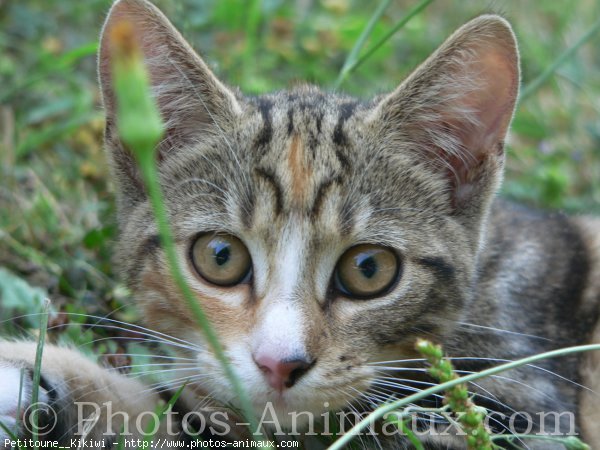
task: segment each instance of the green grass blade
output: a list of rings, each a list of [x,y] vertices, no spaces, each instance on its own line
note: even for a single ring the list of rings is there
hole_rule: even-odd
[[[166,413],[171,410],[175,403],[177,402],[186,386],[188,385],[188,381],[180,387],[170,399],[168,403],[163,407],[159,407],[156,412],[156,416],[152,416],[152,422],[147,426],[147,430],[152,430],[157,427],[157,425],[161,423],[164,418]],[[144,433],[144,437],[142,446],[138,447],[138,450],[152,448],[152,440],[156,435],[147,431]],[[155,422],[158,417],[158,424]]]
[[[95,111],[80,115],[76,115],[63,122],[57,123],[52,123],[39,130],[30,129],[22,141],[19,142],[16,148],[17,157],[21,158],[27,155],[45,145],[58,140],[64,140],[68,135],[72,134],[78,130],[83,126],[91,122],[100,118],[100,115]]]
[[[376,24],[384,13],[392,0],[382,0],[379,5],[370,18],[367,24],[361,33],[347,57],[335,83],[334,88],[337,89],[341,86],[347,75],[353,70],[352,68],[359,56],[359,54],[373,30]]]
[[[577,50],[591,39],[600,29],[600,19],[570,47],[557,57],[551,65],[546,68],[539,76],[527,84],[522,90],[519,99],[520,102],[524,101],[534,93],[547,81],[551,78],[556,70],[576,53]]]
[[[98,41],[87,43],[68,51],[60,56],[59,60],[55,63],[55,67],[67,68],[72,66],[80,60],[86,57],[96,55],[98,51]]]
[[[7,434],[11,440],[16,441],[17,441],[17,438],[11,430],[1,421],[0,422],[0,429],[4,430],[5,434],[6,432]]]
[[[370,48],[366,52],[361,58],[357,60],[351,68],[352,72],[363,63],[376,51],[384,44],[397,32],[401,29],[414,17],[426,8],[434,0],[423,0],[414,7],[399,21],[393,26],[391,30],[378,41]]]
[[[126,439],[125,430],[125,425],[123,425],[120,432],[118,441],[117,442],[117,447],[116,445],[117,450],[125,450],[125,443]]]
[[[40,321],[39,334],[36,351],[33,380],[31,404],[33,408],[31,412],[32,424],[32,438],[34,442],[38,442],[38,422],[37,424],[38,414],[37,405],[39,397],[39,388],[41,377],[41,371],[43,351],[46,337],[48,322],[50,305],[50,301],[46,300],[43,311],[40,316]]]
[[[405,420],[398,420],[397,425],[401,431],[405,434],[407,438],[411,443],[414,446],[415,450],[425,450],[421,442],[414,433],[409,427],[408,424],[410,422],[410,418]]]
[[[21,417],[22,409],[22,405],[23,389],[25,378],[25,369],[21,367],[20,374],[20,378],[19,393],[16,414],[16,424],[15,429],[17,433],[20,428]]]
[[[1,420],[0,423],[0,429],[4,430],[4,431],[12,441],[17,442],[19,441],[18,437],[14,435],[14,434]],[[26,450],[28,449],[22,447],[21,445],[17,445],[16,449],[19,450]]]
[[[35,71],[31,75],[9,87],[3,87],[3,91],[0,95],[0,103],[5,103],[17,96],[21,93],[26,91],[31,86],[47,80],[50,75],[57,75],[65,73],[71,70],[74,65],[82,59],[89,56],[97,53],[98,42],[90,42],[67,52],[57,59],[50,59],[51,63],[44,67],[39,68]]]
[[[247,6],[249,10],[247,19],[245,32],[246,36],[246,47],[244,53],[245,61],[250,62],[255,56],[256,48],[257,50],[259,28],[261,19],[261,8],[262,0],[251,0]]]
[[[400,20],[392,27],[390,31],[368,49],[363,56],[358,57],[358,53],[355,58],[350,61],[350,55],[349,57],[344,65],[335,85],[336,90],[342,84],[346,77],[361,65],[370,57],[396,33],[402,28],[414,17],[426,8],[434,0],[423,0],[415,6]]]

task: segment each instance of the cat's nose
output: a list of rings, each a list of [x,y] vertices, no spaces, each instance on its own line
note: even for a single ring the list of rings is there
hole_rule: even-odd
[[[280,360],[267,356],[261,356],[254,359],[258,367],[263,373],[269,385],[280,392],[287,388],[291,388],[313,365],[314,361],[310,362],[303,358],[289,360]]]

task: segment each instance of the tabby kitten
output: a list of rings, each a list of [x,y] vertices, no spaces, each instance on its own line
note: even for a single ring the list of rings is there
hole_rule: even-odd
[[[99,74],[106,114],[106,146],[117,187],[121,240],[118,259],[148,327],[182,344],[180,357],[191,361],[178,376],[192,378],[179,408],[203,412],[223,405],[240,406],[220,366],[171,279],[147,197],[131,155],[118,139],[111,75],[109,35],[119,21],[130,20],[140,41],[167,132],[157,149],[160,178],[186,279],[217,331],[232,365],[240,376],[260,418],[270,403],[284,429],[292,427],[291,412],[310,412],[318,417],[330,410],[367,410],[393,396],[401,397],[428,384],[413,346],[421,336],[442,343],[460,371],[478,371],[505,361],[556,348],[600,340],[600,222],[596,219],[535,212],[494,199],[502,178],[505,138],[514,110],[519,88],[519,56],[511,26],[499,16],[482,15],[460,28],[394,91],[366,102],[309,86],[249,98],[221,83],[157,8],[144,0],[120,0],[112,7],[101,36]],[[560,431],[579,434],[591,444],[600,445],[599,419],[593,389],[599,389],[600,358],[578,354],[513,371],[470,385],[478,403],[497,413],[489,426],[496,432]],[[75,351],[49,347],[44,357],[42,395],[62,412],[52,436],[65,441],[77,427],[75,402],[114,402],[113,410],[126,411],[134,418],[154,409],[157,396],[138,383],[84,361]],[[4,342],[0,344],[0,412],[2,420],[14,420],[19,388],[19,367],[31,368],[35,352],[32,344]],[[422,434],[426,448],[465,448],[464,437]],[[362,446],[411,447],[401,436],[361,438]],[[107,411],[101,410],[99,423],[86,436],[112,440],[101,432]],[[526,440],[528,448],[562,448],[551,441]],[[30,376],[25,383],[25,402],[29,401]],[[436,397],[423,405],[440,405]]]

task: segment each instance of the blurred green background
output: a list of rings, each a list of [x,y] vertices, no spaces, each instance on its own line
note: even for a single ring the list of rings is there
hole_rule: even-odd
[[[116,233],[113,193],[101,144],[103,122],[95,76],[95,53],[99,30],[111,2],[107,0],[0,0],[0,335],[30,335],[37,326],[37,316],[27,315],[39,311],[41,300],[47,295],[53,302],[51,319],[52,337],[70,341],[97,355],[132,351],[117,340],[102,339],[120,333],[92,326],[94,320],[76,314],[106,315],[115,310],[114,317],[126,321],[137,321],[127,290],[120,284],[111,259]],[[224,80],[252,94],[288,87],[302,80],[332,89],[346,58],[380,2],[376,1],[342,0],[159,0],[155,1]],[[513,125],[503,196],[541,208],[558,208],[574,213],[600,213],[600,33],[595,33],[522,101]],[[593,27],[599,29],[600,3],[596,0],[497,0],[489,3],[478,0],[448,1],[436,0],[414,17],[343,82],[340,89],[364,98],[393,88],[456,28],[480,12],[501,12],[512,22],[520,43],[524,86],[528,86]],[[391,29],[419,1],[415,0],[393,0],[375,25],[362,53]]]

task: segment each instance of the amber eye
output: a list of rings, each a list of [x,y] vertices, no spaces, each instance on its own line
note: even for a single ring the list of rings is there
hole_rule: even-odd
[[[229,234],[210,233],[199,236],[191,247],[191,260],[196,270],[203,278],[212,283],[221,286],[233,286],[243,281],[249,276],[251,269],[251,259],[248,251],[244,244],[237,238]]]
[[[351,248],[344,253],[339,260],[336,269],[335,278],[336,288],[346,295],[358,298],[369,298],[386,293],[392,286],[399,276],[400,266],[396,253],[385,247],[368,244],[363,244]]]

